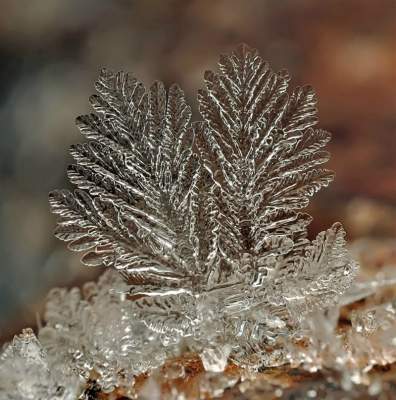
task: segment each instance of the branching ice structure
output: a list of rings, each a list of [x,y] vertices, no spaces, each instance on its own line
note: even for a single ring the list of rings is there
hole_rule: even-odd
[[[87,251],[82,261],[89,265],[103,265],[117,269],[129,284],[128,295],[133,297],[141,319],[154,332],[161,333],[164,342],[184,337],[208,337],[208,321],[212,327],[210,336],[235,347],[275,340],[278,335],[293,328],[293,312],[302,313],[334,304],[352,281],[356,267],[344,247],[344,231],[338,223],[312,241],[308,242],[306,229],[311,217],[297,211],[308,204],[308,198],[333,179],[332,172],[316,167],[328,160],[329,154],[322,149],[329,140],[329,134],[316,128],[315,95],[310,88],[297,89],[288,96],[288,77],[283,73],[275,74],[254,50],[241,46],[235,54],[221,58],[219,73],[206,72],[206,89],[200,91],[198,96],[203,122],[190,123],[191,112],[180,89],[174,84],[167,94],[163,85],[157,81],[148,91],[140,82],[126,74],[103,71],[96,86],[99,94],[90,98],[96,113],[78,118],[77,123],[82,133],[90,142],[72,147],[72,154],[77,163],[68,170],[69,179],[79,188],[74,192],[56,191],[49,196],[53,212],[61,216],[55,236],[68,242],[71,250]]]
[[[82,292],[56,289],[51,293],[45,318],[47,323],[39,332],[40,344],[31,332],[25,332],[4,350],[0,372],[0,390],[8,390],[8,398],[51,398],[69,399],[91,381],[105,393],[121,387],[131,397],[134,378],[187,351],[198,352],[207,371],[214,373],[223,371],[229,360],[244,368],[255,370],[284,364],[326,366],[347,363],[336,357],[322,358],[323,342],[319,343],[317,322],[322,318],[330,327],[322,341],[334,340],[336,319],[328,319],[328,313],[337,308],[356,275],[357,265],[346,249],[343,228],[338,222],[311,241],[306,236],[311,217],[300,211],[308,205],[309,198],[333,179],[333,173],[320,167],[330,156],[324,149],[331,136],[317,127],[316,97],[309,86],[288,91],[289,78],[285,72],[274,73],[254,50],[242,45],[233,54],[221,57],[218,72],[205,72],[205,89],[199,90],[198,99],[202,121],[191,123],[191,111],[180,88],[173,84],[167,93],[162,83],[156,82],[148,89],[131,75],[103,70],[96,85],[97,94],[90,98],[95,113],[79,117],[76,124],[87,141],[70,149],[76,163],[68,169],[68,177],[76,187],[75,191],[55,191],[50,194],[51,210],[60,217],[55,235],[66,242],[71,250],[84,252],[83,263],[90,266],[102,265],[118,272],[107,271],[98,284],[88,284]],[[9,362],[22,370],[32,364],[41,381],[39,387],[28,382],[8,389]],[[300,351],[297,343],[310,336],[309,346]],[[26,350],[20,350],[20,343],[25,343]]]

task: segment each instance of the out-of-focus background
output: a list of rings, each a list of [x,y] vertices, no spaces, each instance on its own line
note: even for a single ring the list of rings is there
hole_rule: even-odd
[[[90,111],[87,99],[93,91],[93,83],[101,66],[129,71],[148,84],[158,78],[169,84],[176,81],[184,88],[192,105],[196,106],[195,95],[201,84],[204,69],[215,67],[219,53],[229,51],[242,41],[257,48],[275,69],[287,68],[298,85],[310,83],[318,92],[321,126],[333,133],[331,168],[337,172],[336,182],[314,198],[311,211],[315,218],[311,232],[315,234],[336,220],[342,220],[352,240],[367,237],[382,241],[396,235],[396,0],[281,0],[113,0],[0,0],[0,319],[0,342],[25,325],[35,325],[35,312],[40,312],[48,290],[55,285],[72,286],[95,277],[99,271],[80,266],[78,255],[72,254],[52,236],[55,220],[49,212],[47,196],[50,189],[68,187],[65,170],[69,161],[68,146],[81,140],[74,123],[75,116]],[[376,263],[396,261],[396,243],[389,240]]]

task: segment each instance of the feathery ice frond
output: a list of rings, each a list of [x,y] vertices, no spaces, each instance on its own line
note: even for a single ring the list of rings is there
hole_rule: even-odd
[[[83,258],[84,264],[114,266],[129,281],[142,284],[165,283],[170,285],[189,278],[192,253],[185,250],[190,221],[193,216],[189,211],[200,174],[198,159],[192,151],[193,134],[190,124],[191,112],[179,87],[174,84],[167,94],[162,83],[157,82],[148,90],[138,81],[126,74],[103,71],[96,85],[98,95],[91,96],[91,103],[96,113],[77,118],[77,124],[81,132],[90,141],[72,147],[71,152],[76,162],[68,171],[69,179],[79,188],[73,193],[66,191],[56,191],[51,194],[50,201],[53,212],[60,215],[61,219],[56,231],[56,237],[69,242],[69,248],[78,251],[88,251]]]
[[[199,92],[200,111],[208,126],[202,131],[201,152],[204,163],[214,182],[220,189],[223,206],[220,223],[224,233],[223,241],[236,243],[233,255],[246,252],[261,253],[272,221],[276,222],[278,230],[288,225],[290,217],[295,218],[295,211],[307,206],[309,197],[332,181],[333,175],[331,171],[315,168],[328,160],[328,153],[320,150],[329,140],[328,133],[312,128],[317,122],[315,93],[308,87],[295,90],[291,95],[287,95],[288,75],[273,72],[254,50],[241,46],[234,54],[220,58],[220,73],[206,72],[205,77],[206,89]],[[299,214],[304,226],[307,217]],[[277,235],[277,230],[270,234]]]
[[[316,99],[312,88],[304,87],[288,92],[289,79],[286,73],[274,73],[255,50],[242,46],[232,54],[221,58],[218,73],[205,73],[206,88],[199,92],[198,99],[202,121],[191,123],[191,112],[179,87],[173,84],[167,93],[162,83],[156,82],[147,91],[140,82],[126,74],[103,71],[96,85],[98,93],[90,99],[95,113],[77,118],[77,125],[88,141],[71,148],[76,163],[69,168],[68,177],[77,187],[76,192],[56,191],[49,196],[53,212],[61,216],[55,236],[70,243],[69,249],[86,252],[82,261],[88,265],[103,265],[117,269],[127,282],[129,298],[135,307],[133,314],[166,343],[176,336],[190,338],[199,349],[208,338],[232,347],[231,357],[240,362],[250,352],[274,344],[278,337],[299,329],[298,315],[332,306],[349,286],[357,267],[345,248],[344,231],[338,223],[310,242],[306,231],[312,217],[302,211],[308,204],[309,198],[333,179],[333,173],[321,167],[330,157],[325,147],[331,136],[317,127]]]

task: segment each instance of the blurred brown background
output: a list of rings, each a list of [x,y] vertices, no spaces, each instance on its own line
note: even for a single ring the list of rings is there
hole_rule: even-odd
[[[396,0],[346,0],[342,1],[274,0],[114,0],[0,0],[0,263],[0,341],[25,325],[34,324],[35,312],[40,311],[48,289],[56,285],[70,286],[94,277],[97,271],[83,268],[77,258],[51,236],[55,221],[48,211],[47,193],[53,188],[70,187],[65,179],[65,169],[70,160],[67,147],[81,139],[74,125],[74,117],[89,111],[87,98],[93,91],[93,82],[101,66],[130,71],[146,83],[158,78],[169,84],[175,81],[181,84],[193,105],[205,69],[214,68],[219,53],[229,51],[242,41],[257,48],[275,69],[288,68],[296,84],[312,84],[318,93],[321,126],[333,133],[331,166],[337,173],[335,184],[315,197],[311,210],[315,218],[311,233],[324,229],[335,220],[343,221],[351,237],[392,237],[396,232]]]

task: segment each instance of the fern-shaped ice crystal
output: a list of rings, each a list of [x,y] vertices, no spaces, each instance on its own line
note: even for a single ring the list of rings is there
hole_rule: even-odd
[[[220,59],[219,72],[205,73],[205,88],[199,91],[198,100],[202,121],[192,123],[190,109],[180,88],[173,84],[167,93],[163,84],[156,81],[149,89],[128,74],[103,71],[96,85],[98,94],[90,98],[95,114],[79,117],[76,124],[88,141],[72,147],[71,151],[76,163],[69,168],[68,176],[77,189],[73,192],[56,190],[49,196],[53,212],[60,216],[55,236],[68,242],[71,250],[86,252],[82,260],[87,265],[113,267],[122,274],[129,286],[128,294],[136,307],[134,318],[138,318],[167,341],[175,337],[193,338],[199,344],[219,339],[230,347],[236,359],[269,343],[298,327],[300,317],[312,310],[332,306],[348,287],[354,276],[356,265],[345,248],[344,231],[338,222],[311,242],[307,237],[307,229],[312,217],[299,211],[308,205],[309,198],[333,179],[333,173],[320,167],[330,157],[324,149],[331,136],[317,127],[316,95],[309,86],[288,91],[288,74],[273,72],[254,50],[242,45],[235,52]]]

